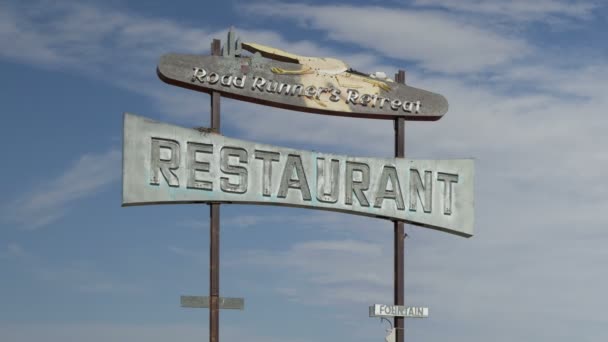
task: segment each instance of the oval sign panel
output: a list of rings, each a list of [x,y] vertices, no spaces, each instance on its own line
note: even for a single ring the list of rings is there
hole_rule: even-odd
[[[382,73],[366,74],[354,70],[338,59],[299,56],[273,48],[251,43],[243,43],[242,48],[256,53],[250,56],[212,56],[169,54],[162,56],[157,71],[159,78],[165,82],[177,86],[204,92],[216,91],[229,98],[282,108],[313,113],[367,118],[388,119],[403,117],[407,120],[432,121],[440,119],[448,110],[448,101],[441,95],[395,82]]]

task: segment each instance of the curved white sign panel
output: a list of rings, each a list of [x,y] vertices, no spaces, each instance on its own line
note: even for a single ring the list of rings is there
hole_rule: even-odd
[[[142,117],[126,113],[124,117],[123,168],[123,206],[155,204],[214,202],[281,205],[328,210],[398,220],[467,237],[473,235],[474,204],[473,197],[473,160],[420,160],[368,158],[329,154],[271,146],[229,138],[218,134],[156,122]]]

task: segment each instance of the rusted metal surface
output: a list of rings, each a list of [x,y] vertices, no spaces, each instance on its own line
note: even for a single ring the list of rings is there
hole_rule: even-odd
[[[234,139],[213,133],[161,123],[126,113],[123,153],[123,205],[169,204],[176,203],[241,203],[290,206],[328,210],[403,221],[467,237],[473,235],[473,161],[465,159],[455,160],[413,160],[401,158],[376,158],[356,157],[285,148]]]
[[[219,341],[219,304],[218,300],[219,296],[219,286],[220,264],[219,260],[220,250],[220,205],[216,203],[209,204],[210,210],[210,278],[209,293],[210,303],[209,307],[210,315],[209,317],[210,341],[215,342]]]
[[[397,220],[394,224],[394,305],[404,306],[404,250],[405,230],[404,223]],[[405,122],[403,118],[397,118],[394,123],[395,129],[394,133],[395,139],[395,158],[405,158]],[[395,329],[395,342],[404,342],[404,317],[395,316],[393,326]],[[402,69],[395,76],[396,82],[405,84],[405,73]]]
[[[305,112],[333,115],[381,119],[393,119],[400,116],[408,120],[431,121],[440,119],[448,110],[447,100],[441,95],[396,82],[383,80],[358,73],[348,71],[333,73],[309,67],[303,74],[292,74],[305,67],[299,64],[272,60],[256,55],[249,57],[229,57],[173,54],[167,54],[161,57],[157,70],[158,77],[168,84],[208,93],[216,91],[227,97],[260,104]]]
[[[180,296],[180,303],[181,307],[190,308],[210,308],[210,297],[204,296]],[[223,309],[244,310],[244,298],[240,298],[218,297],[218,303],[219,309]]]
[[[209,310],[209,320],[210,342],[219,342],[219,297],[220,275],[220,203],[210,203],[210,272],[210,276],[209,297],[210,301]],[[220,132],[220,94],[217,92],[211,92],[211,125],[212,130],[218,133]],[[215,56],[220,56],[220,40],[214,39],[211,45],[211,54]]]
[[[404,298],[404,256],[405,228],[403,222],[395,222],[394,225],[394,305],[405,305]],[[396,341],[399,342],[403,342],[404,338],[404,321],[402,317],[394,317],[394,327],[397,328]]]

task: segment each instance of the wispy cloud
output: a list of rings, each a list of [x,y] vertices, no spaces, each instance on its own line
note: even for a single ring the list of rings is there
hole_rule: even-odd
[[[92,262],[84,260],[76,260],[57,262],[44,258],[37,254],[27,249],[19,243],[12,242],[7,245],[4,251],[0,250],[0,258],[8,259],[12,262],[21,266],[19,269],[29,275],[35,283],[42,282],[48,287],[66,288],[76,292],[91,294],[124,293],[132,293],[138,290],[137,288],[118,278],[113,274],[100,270],[98,266]]]
[[[118,67],[132,68],[138,64],[131,58],[158,58],[162,53],[177,47],[188,52],[200,51],[208,48],[206,43],[207,33],[199,29],[189,29],[167,20],[154,20],[113,10],[83,4],[64,2],[35,2],[27,7],[2,5],[2,26],[0,26],[0,44],[4,47],[0,53],[3,57],[55,67],[79,68],[90,73],[98,72],[102,66],[108,66],[120,59],[124,62]]]
[[[267,208],[259,214],[245,214],[233,215],[222,217],[221,225],[229,229],[236,228],[262,230],[266,228],[272,229],[276,227],[289,227],[290,231],[307,231],[314,230],[332,234],[334,238],[346,239],[361,238],[366,241],[375,243],[379,232],[385,232],[388,228],[393,226],[388,222],[382,221],[372,218],[319,210],[314,210],[305,215],[301,214],[280,214],[279,211],[284,212],[284,211],[293,212],[284,208],[279,208],[271,211]],[[180,223],[181,226],[197,229],[207,229],[209,224],[209,220],[187,220]],[[172,245],[169,249],[176,254],[181,254],[185,256],[191,252]],[[295,213],[305,211],[302,209],[294,209]]]
[[[54,342],[63,341],[86,341],[99,342],[114,341],[118,342],[147,341],[164,342],[178,338],[184,341],[191,341],[200,340],[208,331],[200,325],[178,324],[157,325],[135,324],[88,323],[73,323],[69,324],[21,324],[1,324],[4,338],[8,341],[17,342],[30,342],[42,340]]]
[[[186,24],[160,17],[149,17],[105,7],[71,2],[35,2],[26,6],[15,4],[0,4],[0,57],[40,67],[72,71],[148,97],[157,102],[166,115],[183,119],[200,116],[201,107],[205,107],[200,94],[166,85],[157,79],[155,71],[160,56],[170,52],[207,54],[212,38],[225,38],[226,28],[219,29],[206,26],[193,27]],[[322,55],[347,56],[343,53],[320,46],[315,42],[306,40],[290,41],[272,31],[261,29],[238,30],[243,41],[261,42],[299,53]],[[378,63],[378,58],[371,53],[348,53],[349,61],[353,66],[366,68]]]
[[[414,4],[418,6],[441,8],[461,12],[503,17],[507,17],[511,20],[517,21],[542,20],[554,16],[559,16],[583,19],[589,17],[598,6],[597,2],[582,0],[584,1],[558,0],[541,0],[537,1],[517,0],[506,1],[496,0],[453,0],[449,1],[441,0],[415,0]]]
[[[477,236],[466,241],[419,229],[409,231],[406,280],[407,298],[433,308],[436,321],[471,332],[461,340],[513,340],[513,335],[495,333],[516,325],[525,339],[554,340],[577,331],[589,332],[581,321],[597,323],[597,335],[605,325],[605,316],[597,304],[605,290],[606,276],[600,271],[608,257],[605,251],[608,198],[603,171],[608,169],[606,104],[607,64],[584,55],[574,64],[534,48],[535,43],[522,33],[481,25],[499,16],[511,21],[542,20],[555,16],[585,19],[590,15],[589,2],[543,1],[530,2],[466,1],[443,2],[418,0],[418,9],[396,10],[391,8],[318,5],[258,4],[248,6],[253,13],[300,24],[308,33],[328,33],[322,42],[303,41],[289,42],[285,36],[259,29],[240,32],[244,38],[304,54],[334,56],[368,67],[398,61],[407,65],[408,83],[444,94],[450,102],[450,113],[435,123],[407,123],[407,156],[433,159],[472,156],[477,157]],[[168,51],[205,53],[210,38],[224,35],[209,28],[199,29],[161,18],[148,18],[90,6],[58,11],[56,16],[40,22],[34,13],[12,10],[0,11],[3,45],[16,49],[0,52],[6,58],[87,73],[155,100],[172,116],[200,115],[201,99],[161,84],[152,73],[159,55]],[[342,217],[333,221],[331,216],[319,216],[320,220],[348,233],[333,233],[285,246],[281,249],[240,251],[221,265],[241,265],[259,270],[254,281],[265,281],[281,295],[292,300],[325,305],[332,303],[361,306],[390,300],[392,247],[389,223],[383,222],[383,235],[373,228],[380,225],[358,223]],[[327,148],[330,153],[339,149],[359,155],[392,155],[392,123],[308,115],[225,101],[226,122],[248,139]],[[104,187],[99,184],[77,186],[63,194],[61,188],[69,185],[62,176],[15,202],[30,210],[14,212],[23,225],[36,226],[63,216],[73,202]],[[278,223],[278,219],[247,215],[222,222],[239,227]],[[317,217],[279,218],[291,226],[317,226]],[[69,265],[63,274],[78,280],[84,266]],[[168,251],[191,259],[198,255],[174,245]],[[320,47],[337,43],[359,52],[354,59],[345,50]],[[76,23],[91,21],[91,29],[70,33]],[[15,256],[26,252],[19,245],[7,246],[6,253]],[[430,339],[443,340],[445,334],[436,329],[425,332]],[[61,273],[41,274],[51,282]],[[98,285],[89,288],[106,289],[102,276]],[[520,62],[520,51],[533,57]],[[443,9],[454,10],[463,15],[448,15]],[[58,203],[46,200],[49,195],[59,199]],[[83,169],[77,161],[70,169]],[[269,277],[268,269],[281,270]],[[131,339],[143,339],[148,336],[133,335]],[[104,69],[106,76],[93,71]]]
[[[101,271],[92,263],[84,261],[76,261],[61,265],[54,265],[40,262],[31,264],[30,270],[37,281],[44,282],[50,286],[67,287],[82,293],[95,293],[99,294],[114,293],[133,293],[138,291],[138,288],[126,282],[116,278],[113,274]]]
[[[246,6],[247,10],[258,15],[292,20],[313,28],[325,31],[330,41],[346,42],[368,48],[388,57],[416,62],[428,70],[452,73],[479,71],[516,60],[532,52],[533,48],[524,40],[470,24],[463,20],[436,12],[413,10],[403,10],[375,7],[265,3],[257,3]]]
[[[26,258],[29,256],[28,254],[20,244],[13,242],[6,244],[6,247],[0,250],[0,258],[13,259],[21,259]]]
[[[278,279],[274,282],[276,291],[294,300],[311,304],[322,305],[329,303],[367,303],[383,298],[382,293],[389,293],[389,288],[391,284],[390,272],[390,264],[383,261],[390,260],[390,252],[381,244],[349,239],[345,240],[314,240],[297,243],[285,250],[279,251],[251,250],[243,253],[238,259],[230,262],[244,264],[248,267],[273,268],[279,268],[290,276]]]
[[[53,342],[65,341],[114,342],[131,342],[135,341],[162,342],[177,340],[188,342],[200,341],[208,336],[208,328],[203,324],[173,324],[169,323],[163,324],[140,324],[93,322],[67,322],[69,323],[27,324],[12,324],[8,323],[0,324],[4,339],[13,342],[30,342],[43,340]],[[221,330],[222,338],[229,340],[244,340],[252,342],[280,342],[284,341],[301,342],[313,342],[304,338],[294,338],[287,329],[275,328],[271,334],[259,334],[248,329],[228,325]]]
[[[202,250],[195,251],[181,247],[173,246],[169,246],[168,249],[170,252],[181,257],[185,258],[189,260],[193,260],[197,263],[201,264],[205,264],[208,260],[208,253],[206,253]]]
[[[5,206],[3,211],[5,220],[16,222],[26,229],[36,229],[52,223],[65,215],[75,201],[94,195],[107,185],[119,179],[120,173],[121,153],[116,150],[110,150],[104,153],[96,154],[85,154],[72,164],[61,174],[46,184],[30,189],[28,193]]]

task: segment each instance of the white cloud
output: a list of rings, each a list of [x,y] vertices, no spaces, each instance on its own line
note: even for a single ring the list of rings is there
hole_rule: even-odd
[[[258,141],[266,139],[273,139],[268,143],[297,144],[305,144],[310,149],[324,149],[328,152],[335,153],[352,153],[356,151],[360,156],[373,155],[389,156],[393,154],[391,142],[392,122],[382,120],[346,118],[342,117],[310,114],[235,102],[236,101],[226,102],[226,112],[231,114],[227,120],[230,125],[240,131],[244,138]],[[342,148],[342,151],[337,151],[335,147]],[[273,125],[267,125],[270,121]],[[293,127],[299,127],[295,131]]]
[[[320,210],[314,210],[307,214],[302,214],[303,211],[311,211],[308,209],[264,206],[264,207],[257,206],[256,214],[244,213],[223,215],[220,224],[228,230],[241,229],[253,229],[257,231],[266,229],[273,229],[277,227],[289,227],[289,231],[297,231],[304,232],[313,229],[331,233],[335,236],[343,239],[362,238],[367,241],[376,241],[377,232],[385,230],[385,224],[378,224],[377,220],[372,218]],[[177,223],[182,226],[194,229],[208,229],[209,221],[205,220],[187,220]],[[169,246],[170,251],[176,254],[186,256],[193,252],[176,246]]]
[[[567,97],[566,101],[572,103],[580,103],[581,98],[587,100],[592,100],[596,101],[602,99],[604,94],[608,91],[608,66],[603,61],[599,62],[591,60],[591,61],[574,66],[568,65],[562,67],[543,64],[521,65],[514,66],[506,70],[502,73],[492,76],[491,80],[503,83],[511,83],[517,85],[524,85],[528,84],[535,85],[538,93],[543,92],[548,92],[555,95],[562,95]]]
[[[253,250],[245,252],[230,264],[244,264],[248,267],[273,268],[278,268],[289,276],[273,282],[276,291],[296,301],[309,304],[324,305],[331,303],[337,304],[368,303],[373,300],[385,297],[383,294],[389,293],[392,284],[389,269],[391,265],[384,260],[391,260],[389,251],[379,243],[348,239],[346,240],[315,240],[296,243],[286,250],[276,251]]]
[[[555,58],[536,50],[536,59],[514,66],[512,54],[521,48],[529,53],[531,44],[522,37],[514,38],[431,11],[382,9],[321,6],[289,5],[266,6],[257,4],[253,10],[281,11],[290,20],[299,20],[313,28],[329,32],[330,41],[345,42],[378,52],[381,56],[399,56],[419,62],[429,70],[448,71],[484,70],[500,65],[488,78],[483,74],[468,77],[430,76],[413,67],[408,69],[408,84],[445,94],[450,102],[450,111],[440,122],[406,124],[406,154],[412,157],[437,159],[470,156],[477,157],[477,234],[470,241],[417,228],[409,230],[406,253],[406,299],[432,307],[433,323],[448,328],[425,330],[411,324],[412,335],[442,341],[449,327],[453,339],[511,341],[519,334],[529,340],[596,339],[582,321],[604,327],[605,318],[597,302],[604,292],[606,278],[600,271],[608,257],[605,252],[607,218],[602,214],[608,206],[603,170],[608,170],[606,100],[608,70],[603,62],[587,63],[587,56],[581,56],[580,65],[557,66]],[[388,301],[392,288],[392,232],[388,222],[323,214],[281,219],[247,216],[225,220],[226,224],[242,227],[284,223],[290,226],[317,227],[318,221],[329,222],[318,235],[280,250],[242,251],[241,259],[222,261],[222,265],[244,264],[259,270],[257,281],[265,281],[290,300],[319,304],[338,303],[350,318],[360,315],[359,309],[373,301]],[[8,42],[20,52],[19,58],[63,67],[75,58],[95,66],[112,66],[116,60],[125,60],[121,68],[107,71],[113,76],[128,71],[114,83],[155,99],[175,116],[204,112],[208,103],[198,95],[164,86],[151,75],[158,54],[168,51],[206,50],[210,37],[223,36],[156,18],[137,18],[133,24],[107,19],[121,41],[97,39],[97,33],[81,33],[93,37],[94,46],[89,48],[78,38],[56,38],[71,48],[64,50],[37,42],[52,39],[53,31],[44,31],[32,17],[17,17],[27,29],[11,24],[17,20],[0,20],[3,32],[20,32],[20,42]],[[297,113],[226,101],[224,121],[248,139],[327,148],[331,152],[388,156],[392,153],[392,123],[338,118]],[[51,221],[86,191],[76,190],[60,196],[52,185],[39,192],[57,196],[63,204],[55,208],[35,194],[21,201],[34,209],[19,216]],[[290,43],[282,36],[261,30],[242,33],[246,38],[300,53],[335,55],[348,61],[344,54],[308,41]],[[482,8],[490,17],[505,7],[524,16],[560,15],[585,17],[587,12],[548,6],[543,14],[538,1],[524,7],[522,1],[500,4],[494,0]],[[369,66],[382,63],[363,51],[359,63]],[[153,25],[157,20],[166,36],[156,42]],[[172,247],[171,252],[188,257],[195,256],[185,249]],[[117,46],[123,47],[102,61],[95,59]],[[185,40],[162,46],[185,31]],[[275,267],[282,271],[276,278],[267,276]],[[127,48],[141,39],[141,50]],[[99,11],[98,15],[116,15],[114,11]],[[364,19],[348,23],[354,14]],[[132,335],[132,339],[145,339],[148,335]],[[43,60],[31,59],[38,52]],[[102,185],[82,188],[99,190]],[[83,331],[93,337],[96,330]],[[11,12],[0,11],[5,19]],[[463,1],[444,5],[469,4]],[[103,26],[104,19],[93,22]]]
[[[162,18],[153,18],[107,8],[75,3],[53,3],[43,2],[26,7],[17,5],[0,5],[0,57],[41,67],[73,71],[146,96],[157,102],[167,116],[190,119],[200,117],[200,113],[208,107],[203,95],[164,84],[157,78],[155,71],[160,56],[170,52],[207,54],[212,38],[225,39],[226,31],[205,27],[195,27]],[[236,29],[243,41],[260,42],[298,53],[344,57],[348,55],[321,46],[309,40],[288,41],[275,32],[262,29]],[[354,67],[366,69],[378,63],[378,58],[370,53],[350,53],[347,58]]]
[[[329,40],[342,43],[346,42],[376,51],[384,56],[402,60],[414,61],[428,70],[452,73],[458,73],[480,71],[516,60],[531,53],[533,49],[525,40],[494,32],[488,27],[478,27],[470,24],[465,21],[439,12],[412,10],[404,10],[376,7],[289,4],[270,3],[266,4],[257,3],[246,7],[253,14],[265,16],[280,16],[326,32]]]
[[[109,184],[119,179],[121,166],[121,153],[116,150],[110,150],[104,153],[84,155],[66,169],[62,174],[51,180],[46,184],[38,186],[25,195],[8,204],[3,210],[5,220],[13,220],[27,229],[35,229],[49,224],[63,217],[75,201],[91,196]]]
[[[539,0],[535,1],[521,0],[512,0],[508,1],[494,0],[415,0],[414,4],[419,6],[430,7],[437,7],[455,11],[485,15],[503,16],[515,21],[528,20],[537,20],[544,19],[550,16],[562,16],[576,18],[586,18],[592,15],[594,9],[599,7],[597,3],[585,0],[581,1],[559,0]]]
[[[130,60],[131,65],[122,65],[127,69],[138,65],[133,57],[157,58],[163,53],[177,47],[188,52],[200,51],[208,48],[206,32],[198,29],[189,29],[166,20],[150,20],[140,16],[131,15],[113,10],[94,7],[82,4],[61,2],[59,3],[37,2],[28,7],[2,5],[2,24],[0,28],[0,44],[3,48],[0,54],[7,58],[55,67],[80,68],[87,72],[97,72],[103,66],[109,66],[114,62]]]
[[[423,88],[436,89],[450,100],[450,111],[442,120],[432,123],[408,123],[406,129],[406,153],[417,158],[453,158],[473,155],[477,160],[477,235],[468,241],[417,228],[408,230],[411,236],[406,245],[406,298],[411,302],[432,307],[434,323],[455,326],[462,341],[472,338],[487,339],[490,329],[501,329],[494,322],[497,315],[537,339],[549,337],[557,341],[569,332],[561,329],[545,336],[550,323],[541,316],[563,324],[586,319],[579,313],[586,312],[588,317],[603,317],[600,309],[596,310],[592,303],[604,291],[600,288],[607,282],[596,264],[608,257],[604,253],[606,219],[601,213],[608,205],[607,189],[603,184],[603,170],[608,169],[608,155],[603,147],[608,145],[605,92],[608,85],[604,77],[605,66],[595,65],[558,70],[550,65],[541,66],[510,67],[500,77],[477,84],[448,77],[423,77],[415,72],[409,73],[409,82]],[[363,248],[361,253],[328,252],[315,242],[290,244],[283,250],[255,250],[243,255],[243,261],[261,270],[278,268],[285,275],[271,281],[278,294],[291,301],[323,306],[332,303],[347,311],[365,304],[387,301],[392,289],[392,247],[390,230],[367,232],[354,229],[349,237],[338,241],[326,231],[315,231],[314,235],[345,246],[351,241],[366,241],[385,250],[376,257]],[[274,129],[284,127],[286,134],[272,138],[313,143],[323,141],[334,148],[355,145],[359,155],[368,150],[377,155],[391,153],[390,125],[366,125],[365,120],[352,120],[346,126],[327,118],[278,112],[271,115]],[[272,129],[250,120],[246,134],[259,138],[269,135]],[[351,221],[331,222],[336,229],[348,229]],[[290,125],[298,125],[301,120],[306,128],[303,132],[289,130]],[[505,333],[495,341],[511,341],[515,333]],[[325,136],[325,129],[341,132],[338,137]],[[467,329],[475,330],[479,326],[492,327],[467,335]],[[383,279],[384,285],[361,276],[371,270],[367,275],[376,280]],[[430,335],[421,329],[413,335],[421,337]],[[442,340],[445,335],[432,333],[434,340]],[[317,130],[312,122],[321,125],[333,125]],[[582,322],[574,330],[585,331]],[[290,228],[298,226],[297,222],[289,221]],[[356,136],[352,142],[348,132],[354,132]],[[385,139],[372,139],[384,135]]]

